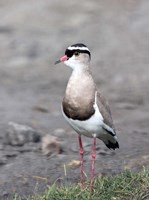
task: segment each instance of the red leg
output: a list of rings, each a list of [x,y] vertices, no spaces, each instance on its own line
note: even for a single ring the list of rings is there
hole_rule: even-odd
[[[82,142],[81,136],[79,135],[78,137],[80,149],[80,153],[81,165],[80,171],[81,175],[81,185],[83,189],[84,186],[84,176],[83,163],[83,158],[84,152]]]
[[[96,155],[96,135],[94,138],[93,150],[92,153],[92,173],[91,178],[90,189],[91,193],[93,189],[94,175],[94,166]]]

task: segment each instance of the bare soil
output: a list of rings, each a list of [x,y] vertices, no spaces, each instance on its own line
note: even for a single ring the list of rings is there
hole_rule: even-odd
[[[113,151],[108,150],[100,140],[97,144],[96,176],[116,174],[127,168],[138,171],[144,166],[149,168],[149,56],[149,0],[127,0],[123,1],[115,0],[99,0],[91,1],[87,0],[65,1],[52,0],[46,1],[36,0],[0,0],[0,7],[0,111],[0,199],[12,199],[12,194],[19,193],[22,197],[41,193],[50,185],[54,183],[63,184],[70,184],[79,182],[79,168],[74,169],[68,168],[65,175],[64,166],[73,160],[79,160],[79,149],[77,141],[77,134],[66,124],[61,113],[61,102],[71,70],[63,65],[54,66],[54,62],[63,55],[66,47],[77,42],[81,42],[87,45],[90,49],[92,53],[92,71],[97,84],[101,89],[108,100],[110,104],[120,144],[120,149]],[[10,121],[30,126],[41,133],[41,137],[47,134],[58,137],[62,144],[62,151],[59,155],[50,157],[44,156],[40,149],[41,143],[29,143],[22,146],[16,146],[6,145],[4,141],[8,128],[8,124]],[[90,177],[92,140],[84,137],[83,138],[85,152],[85,170],[87,177]]]

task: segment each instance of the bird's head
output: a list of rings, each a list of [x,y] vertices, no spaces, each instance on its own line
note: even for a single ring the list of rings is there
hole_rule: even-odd
[[[88,47],[81,43],[77,43],[79,44],[75,44],[68,47],[65,52],[65,55],[62,57],[57,61],[54,63],[57,64],[62,62],[66,65],[72,68],[73,69],[79,68],[80,67],[89,66],[90,58],[91,60],[91,55],[89,50]]]

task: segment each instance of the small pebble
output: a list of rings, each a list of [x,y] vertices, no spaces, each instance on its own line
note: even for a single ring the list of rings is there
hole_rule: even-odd
[[[42,139],[42,144],[41,148],[44,155],[50,156],[60,154],[61,152],[61,144],[58,140],[57,137],[56,137],[49,135],[45,135]]]
[[[64,135],[65,131],[64,129],[60,128],[54,130],[54,135],[58,137],[60,137]]]

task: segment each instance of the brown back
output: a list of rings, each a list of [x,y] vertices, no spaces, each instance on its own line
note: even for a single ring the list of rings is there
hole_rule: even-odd
[[[97,94],[97,103],[99,110],[102,115],[104,119],[104,123],[113,129],[115,133],[115,130],[112,117],[110,108],[108,103],[103,95],[99,92]]]

